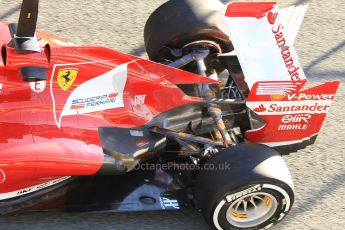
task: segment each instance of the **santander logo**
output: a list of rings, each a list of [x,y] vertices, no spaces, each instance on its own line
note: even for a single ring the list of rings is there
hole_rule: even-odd
[[[268,22],[273,25],[274,23],[275,25],[275,21],[278,15],[278,13],[269,12],[267,15]]]
[[[283,31],[283,25],[279,24],[275,26],[276,21],[278,14],[279,13],[268,12],[267,17],[268,22],[272,25],[273,25],[272,30],[273,33],[279,48],[280,48],[282,57],[283,59],[290,76],[292,81],[296,81],[300,80],[300,76],[298,71],[300,68],[300,66],[296,66],[296,62],[293,57],[291,51],[290,53],[290,48],[287,43],[284,32]]]
[[[261,105],[254,109],[252,110],[255,112],[265,112],[267,110],[262,103]]]

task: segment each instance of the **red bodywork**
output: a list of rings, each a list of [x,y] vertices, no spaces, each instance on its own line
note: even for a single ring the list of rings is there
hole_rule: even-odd
[[[95,174],[101,167],[104,156],[98,132],[98,127],[135,127],[147,124],[153,117],[167,110],[202,99],[186,96],[175,84],[208,83],[215,82],[207,78],[145,60],[113,50],[101,47],[92,47],[56,46],[64,42],[41,32],[37,34],[41,38],[42,52],[31,54],[17,54],[15,50],[7,46],[11,38],[7,25],[0,23],[0,44],[2,48],[2,59],[0,63],[0,147],[1,151],[0,174],[0,194],[16,191],[57,179],[62,176],[85,175]],[[123,93],[123,106],[89,113],[63,117],[58,125],[55,116],[61,113],[69,95],[79,86],[89,80],[111,71],[123,63],[128,63],[126,81]],[[19,69],[26,66],[37,66],[47,68],[47,82],[23,82],[23,79]],[[78,68],[78,72],[73,84],[65,91],[58,84],[57,79],[60,69]],[[118,97],[118,92],[107,95],[110,99]],[[51,46],[44,46],[48,42]]]
[[[104,152],[99,133],[99,127],[133,128],[146,125],[160,114],[180,106],[201,101],[201,98],[188,96],[176,85],[181,84],[219,83],[212,79],[142,59],[103,47],[77,47],[49,35],[38,32],[42,52],[30,54],[19,54],[7,45],[12,40],[7,24],[0,24],[0,45],[1,49],[0,74],[0,155],[0,201],[32,192],[59,182],[67,176],[93,175],[99,172],[105,160]],[[254,83],[246,100],[246,106],[260,116],[263,121],[261,127],[254,127],[250,130],[243,130],[248,141],[256,143],[262,143],[273,147],[297,144],[310,140],[318,134],[339,85],[338,81],[330,82],[301,92],[305,79],[277,80],[272,75],[272,81],[258,81]],[[271,10],[273,3],[254,3],[255,7],[246,8],[244,3],[233,3],[228,6],[226,17],[240,17],[247,16],[261,18],[266,14],[270,24],[274,24],[275,16]],[[36,67],[45,68],[46,81],[34,82],[25,82],[21,71],[22,67]],[[278,58],[284,58],[279,51]],[[248,67],[245,62],[241,67]]]
[[[247,106],[252,109],[264,119],[266,123],[263,127],[255,130],[250,130],[246,132],[247,139],[252,142],[262,143],[272,147],[297,144],[315,138],[318,134],[334,99],[335,95],[340,83],[339,81],[327,82],[318,86],[304,90],[299,90],[305,82],[301,81],[299,82],[259,82],[254,85],[250,94],[247,99]],[[258,93],[262,87],[272,87],[272,84],[278,85],[289,84],[289,87],[296,86],[297,90],[285,95],[267,95]]]

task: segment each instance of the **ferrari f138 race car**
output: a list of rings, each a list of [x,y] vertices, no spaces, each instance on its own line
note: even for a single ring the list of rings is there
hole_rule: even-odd
[[[0,215],[18,212],[58,210],[69,211],[105,212],[114,211],[174,210],[192,206],[200,210],[210,226],[217,229],[268,229],[283,219],[291,209],[294,201],[294,189],[290,174],[281,155],[293,152],[314,143],[339,86],[338,80],[307,89],[303,88],[306,78],[297,56],[293,43],[307,6],[292,6],[281,10],[274,2],[239,2],[224,4],[216,0],[170,0],[154,11],[147,21],[144,32],[145,47],[150,61],[107,48],[90,46],[80,47],[36,30],[39,0],[23,0],[18,24],[0,23],[0,45],[1,49],[0,78]]]

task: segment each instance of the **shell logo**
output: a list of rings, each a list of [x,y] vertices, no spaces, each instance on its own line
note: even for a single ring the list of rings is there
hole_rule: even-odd
[[[273,94],[272,93],[271,98],[273,101],[277,101],[281,100],[286,96],[283,94]]]
[[[1,185],[4,181],[5,183],[6,177],[6,176],[3,170],[0,169],[0,183]]]

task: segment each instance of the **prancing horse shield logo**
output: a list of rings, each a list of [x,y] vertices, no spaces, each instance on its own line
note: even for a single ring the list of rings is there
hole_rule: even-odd
[[[73,68],[69,68],[67,69],[63,69],[59,70],[57,78],[58,84],[61,89],[65,91],[67,91],[71,86],[74,82],[76,78],[78,73],[78,69]]]

